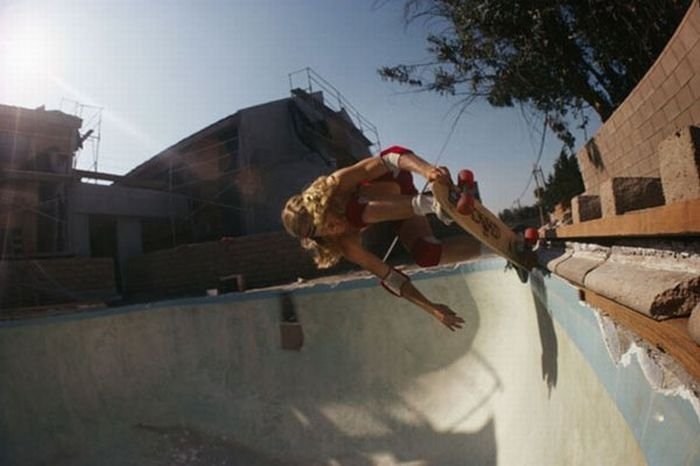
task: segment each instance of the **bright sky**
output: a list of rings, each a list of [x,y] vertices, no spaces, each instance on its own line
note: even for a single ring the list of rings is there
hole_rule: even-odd
[[[384,65],[421,62],[429,57],[426,47],[427,24],[416,23],[406,27],[403,18],[403,0],[393,0],[378,8],[376,0],[156,0],[0,0],[0,103],[32,108],[42,105],[72,113],[77,109],[71,101],[103,107],[98,170],[121,174],[183,138],[240,109],[289,96],[289,73],[309,66],[340,90],[364,116],[377,126],[383,146],[398,144],[409,147],[434,163],[448,137],[454,116],[453,99],[416,92],[382,80],[376,70]],[[531,203],[534,184],[525,189],[540,146],[540,127],[531,128],[517,109],[493,109],[482,103],[473,105],[461,119],[439,160],[455,173],[462,168],[474,169],[485,204],[495,211],[510,207],[523,191],[522,204]],[[562,144],[548,134],[541,164],[547,175]],[[86,169],[92,164],[90,147],[80,155],[78,166]],[[90,118],[90,109],[84,109],[83,118]],[[593,123],[589,136],[598,126]]]

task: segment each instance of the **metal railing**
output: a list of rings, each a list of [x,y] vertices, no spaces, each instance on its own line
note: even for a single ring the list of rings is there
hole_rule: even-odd
[[[335,111],[345,111],[355,125],[377,150],[381,149],[379,134],[376,126],[360,113],[341,92],[312,69],[307,67],[289,74],[290,90],[301,89],[310,94],[317,91],[322,91],[324,96],[324,105]],[[301,80],[303,85],[297,85]]]

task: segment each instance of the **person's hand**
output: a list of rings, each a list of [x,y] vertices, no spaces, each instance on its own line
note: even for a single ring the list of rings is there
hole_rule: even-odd
[[[442,166],[440,167],[432,167],[428,173],[427,173],[426,177],[429,182],[435,182],[435,181],[450,185],[452,184],[452,181],[450,173],[447,167]]]
[[[445,326],[452,331],[454,331],[457,329],[461,329],[465,321],[454,312],[447,306],[443,304],[437,304],[432,306],[432,314]]]

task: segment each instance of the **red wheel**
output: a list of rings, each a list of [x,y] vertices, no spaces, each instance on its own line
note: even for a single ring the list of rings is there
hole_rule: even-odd
[[[539,237],[537,229],[533,228],[527,228],[524,232],[524,236],[525,242],[531,245],[533,245],[537,242]]]
[[[470,194],[462,193],[457,203],[457,210],[460,214],[465,215],[471,215],[474,209],[474,198]]]
[[[469,190],[473,189],[474,185],[474,175],[471,170],[463,169],[458,174],[458,186],[461,188],[465,188]]]

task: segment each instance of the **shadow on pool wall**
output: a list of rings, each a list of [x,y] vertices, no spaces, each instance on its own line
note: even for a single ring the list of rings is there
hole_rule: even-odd
[[[284,389],[291,408],[284,415],[285,443],[298,435],[303,437],[292,441],[284,449],[293,450],[295,445],[306,444],[306,452],[296,451],[299,464],[329,464],[372,465],[383,459],[394,462],[420,461],[426,464],[459,464],[468,456],[483,464],[496,464],[494,420],[490,419],[473,432],[445,431],[439,424],[459,425],[484,406],[499,388],[500,383],[494,371],[477,351],[470,351],[479,327],[479,309],[469,292],[456,296],[452,290],[464,289],[463,277],[454,274],[441,276],[440,283],[432,283],[427,292],[460,312],[466,322],[464,330],[451,334],[418,308],[403,304],[371,282],[368,287],[322,293],[292,294],[290,299],[304,331],[303,351],[288,354],[295,363],[272,375]],[[459,381],[452,380],[455,369],[464,375]],[[427,415],[425,405],[432,406]],[[425,282],[417,280],[418,288]],[[441,387],[436,394],[435,383]]]
[[[544,277],[538,273],[530,274],[530,282],[536,313],[540,340],[542,348],[541,364],[542,368],[542,378],[548,388],[550,396],[552,390],[556,388],[558,373],[558,346],[556,334],[552,317],[548,308],[546,287]]]

